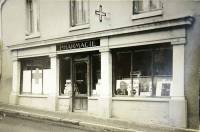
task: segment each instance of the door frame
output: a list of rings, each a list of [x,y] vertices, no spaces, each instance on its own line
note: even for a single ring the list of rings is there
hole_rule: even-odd
[[[82,112],[86,112],[88,109],[88,97],[90,93],[90,59],[88,54],[87,57],[78,59],[73,57],[72,62],[72,92],[73,90],[72,95],[72,112],[80,111]],[[87,105],[87,109],[85,110],[76,110],[74,107],[75,103],[75,99],[77,98],[81,98],[80,96],[76,96],[75,93],[74,88],[75,90],[75,86],[76,74],[75,76],[76,72],[75,65],[78,63],[83,63],[84,61],[87,65],[87,74],[86,72],[87,76],[87,94],[84,95],[86,95]],[[84,96],[83,98],[85,98]]]

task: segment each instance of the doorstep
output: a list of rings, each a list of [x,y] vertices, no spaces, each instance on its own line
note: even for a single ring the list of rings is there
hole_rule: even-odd
[[[71,127],[78,127],[82,129],[100,132],[105,131],[120,132],[118,131],[127,132],[173,132],[199,132],[198,130],[188,129],[178,128],[165,126],[148,124],[141,124],[133,122],[121,120],[120,119],[110,118],[109,119],[97,117],[85,114],[86,113],[81,113],[61,112],[55,112],[30,108],[25,107],[17,105],[0,104],[0,112],[4,112],[7,116],[11,116],[28,119],[42,121],[49,121],[60,125],[64,125],[68,126],[71,125]]]

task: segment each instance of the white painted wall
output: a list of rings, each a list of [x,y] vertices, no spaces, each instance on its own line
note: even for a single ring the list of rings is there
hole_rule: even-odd
[[[29,107],[32,108],[45,110],[45,109],[47,110],[49,106],[48,103],[48,98],[46,97],[30,97],[24,96],[24,97],[22,96],[20,97],[19,97],[18,101],[21,106]]]
[[[89,22],[90,24],[89,28],[81,30],[74,31],[70,31],[69,25],[69,0],[39,0],[40,6],[40,19],[39,23],[41,36],[37,38],[25,40],[25,0],[17,0],[19,1],[12,0],[8,0],[4,6],[3,13],[3,28],[4,32],[3,37],[5,45],[10,44],[29,42],[40,40],[44,40],[52,38],[68,36],[85,33],[99,31],[128,26],[149,21],[155,21],[159,19],[164,19],[187,15],[192,13],[199,14],[200,7],[200,3],[196,1],[192,0],[191,1],[185,0],[176,0],[174,1],[170,0],[166,0],[164,3],[163,15],[158,17],[154,17],[142,19],[134,20],[131,19],[132,13],[132,0],[121,1],[123,0],[114,0],[110,1],[106,0],[101,1],[93,0],[89,2],[90,8],[90,18]],[[107,17],[104,17],[102,22],[99,22],[98,16],[94,14],[96,9],[97,10],[100,3],[103,7],[103,11],[107,12]]]
[[[66,112],[70,111],[70,101],[69,97],[65,97],[67,98],[58,98],[57,103],[57,110],[60,111]]]
[[[123,100],[117,99],[113,99],[112,108],[112,117],[135,122],[145,124],[156,124],[169,125],[169,103],[167,100],[163,101],[154,101],[150,99],[144,100],[133,100],[129,99]]]

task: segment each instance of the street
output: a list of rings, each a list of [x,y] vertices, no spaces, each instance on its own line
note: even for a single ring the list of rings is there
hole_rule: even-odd
[[[59,125],[54,123],[50,123],[41,121],[34,121],[26,119],[17,118],[11,117],[6,116],[5,118],[1,119],[0,120],[0,132],[88,132],[90,131],[81,130],[77,128],[68,127]]]

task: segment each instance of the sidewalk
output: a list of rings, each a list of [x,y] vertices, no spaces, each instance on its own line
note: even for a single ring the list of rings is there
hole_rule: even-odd
[[[95,117],[94,116],[81,113],[60,112],[54,112],[29,108],[21,106],[17,106],[4,104],[0,104],[0,112],[4,112],[7,116],[11,116],[29,119],[34,120],[38,120],[49,121],[60,125],[64,125],[72,127],[81,128],[87,130],[95,131],[100,132],[151,132],[199,132],[198,130],[186,129],[177,128],[164,126],[157,125],[137,124],[139,123],[130,122],[112,118],[108,119],[103,118]]]

